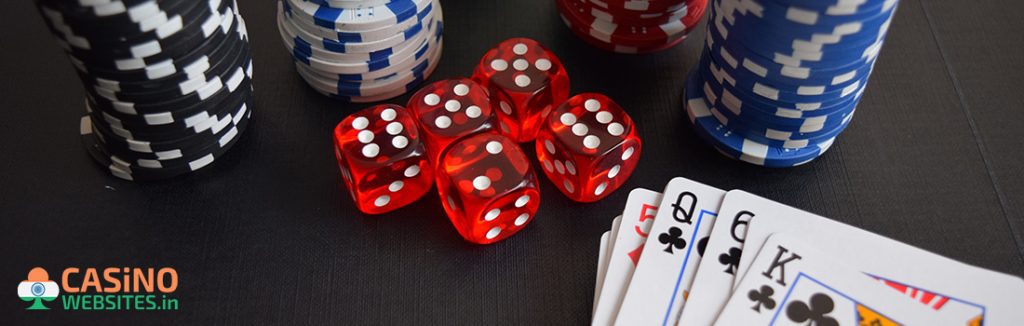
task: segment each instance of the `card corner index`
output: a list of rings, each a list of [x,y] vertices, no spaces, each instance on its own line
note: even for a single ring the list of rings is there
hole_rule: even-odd
[[[635,188],[630,191],[627,197],[628,198],[636,196],[649,196],[660,195],[660,193],[656,192],[656,191],[645,188],[637,187],[639,188]]]
[[[744,198],[742,197],[751,198],[755,197],[758,198],[763,198],[754,194],[741,189],[733,189],[731,190],[726,191],[725,198]]]

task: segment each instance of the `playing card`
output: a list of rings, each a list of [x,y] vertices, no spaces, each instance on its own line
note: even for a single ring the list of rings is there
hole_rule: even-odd
[[[622,216],[620,215],[613,219],[611,230],[603,233],[600,242],[597,272],[596,275],[595,290],[592,314],[596,311],[598,299],[600,296],[601,290],[601,286],[604,280],[607,268],[607,264],[610,254],[608,249],[612,247],[611,240],[611,235],[616,233]]]
[[[751,264],[750,273],[743,278],[714,325],[953,325],[957,323],[939,320],[927,307],[904,299],[901,295],[882,286],[876,280],[843,263],[847,260],[842,256],[817,250],[815,244],[798,239],[796,234],[778,233],[770,237]]]
[[[943,320],[952,320],[961,325],[1020,325],[1024,318],[1024,310],[1019,297],[1024,291],[1024,280],[1017,277],[970,266],[879,235],[749,194],[745,208],[757,217],[749,223],[744,251],[758,250],[771,234],[781,232],[799,234],[804,241],[815,244],[817,248],[841,258],[845,263],[879,280],[889,290],[903,295],[907,300],[929,308]],[[739,266],[748,274],[758,269],[749,269],[751,257],[743,254]]]
[[[640,258],[644,244],[654,220],[661,194],[647,189],[638,188],[630,191],[625,208],[622,213],[622,218],[614,237],[614,245],[611,249],[604,281],[601,287],[601,293],[592,321],[592,325],[609,325],[614,321],[636,265]]]
[[[742,250],[747,226],[752,215],[743,209],[746,198],[751,195],[739,190],[732,190],[725,194],[720,207],[705,250],[706,256],[710,258],[702,261],[699,265],[692,283],[689,295],[680,315],[677,326],[704,326],[712,324],[730,296],[737,267]]]
[[[690,289],[691,282],[703,255],[720,203],[726,192],[685,178],[673,178],[666,187],[650,232],[652,236],[647,238],[640,260],[633,275],[614,325],[675,325]]]
[[[593,300],[592,313],[596,311],[598,298],[600,297],[600,285],[603,283],[605,268],[607,260],[605,255],[607,251],[607,243],[610,231],[605,231],[600,238],[598,263],[595,280],[594,301]]]

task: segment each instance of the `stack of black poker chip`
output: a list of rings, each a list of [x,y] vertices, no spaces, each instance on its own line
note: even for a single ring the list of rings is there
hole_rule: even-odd
[[[239,138],[250,122],[253,96],[251,52],[245,24],[233,0],[36,0],[37,6],[58,43],[68,55],[86,90],[85,113],[81,120],[82,140],[90,155],[114,176],[130,180],[159,180],[181,175],[208,166],[223,155]]]

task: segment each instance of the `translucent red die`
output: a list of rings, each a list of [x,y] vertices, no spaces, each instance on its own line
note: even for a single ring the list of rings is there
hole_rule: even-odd
[[[431,188],[433,180],[433,170],[427,159],[426,152],[413,117],[405,108],[391,103],[368,108],[351,114],[336,126],[334,132],[335,153],[343,181],[355,202],[358,209],[367,214],[380,214],[395,210],[419,199]]]
[[[536,177],[527,158],[516,142],[504,136],[492,133],[481,133],[454,142],[443,155],[441,163],[436,172],[438,191],[444,207],[450,220],[463,238],[471,243],[488,244],[502,240],[516,233],[532,220],[540,204],[540,195]]]
[[[606,96],[594,93],[584,93],[572,97],[552,112],[545,120],[536,140],[536,153],[546,175],[566,197],[579,202],[593,202],[603,198],[615,190],[627,180],[635,168],[641,153],[641,141],[636,132],[634,122],[622,108]]]
[[[490,104],[486,89],[469,79],[459,78],[438,81],[426,86],[411,96],[407,106],[418,121],[422,135],[432,164],[436,164],[442,152],[453,142],[460,138],[480,132],[492,132],[497,133],[494,113]]]
[[[559,59],[536,41],[524,38],[513,38],[504,41],[484,55],[474,72],[472,79],[488,89],[492,105],[495,109],[499,120],[499,130],[512,139],[518,142],[526,142],[534,139],[542,121],[553,108],[563,102],[569,95],[569,78]]]

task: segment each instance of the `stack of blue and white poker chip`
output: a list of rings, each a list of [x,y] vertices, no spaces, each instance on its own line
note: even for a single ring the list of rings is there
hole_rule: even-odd
[[[252,63],[246,28],[233,0],[36,0],[37,6],[58,43],[68,55],[86,89],[85,114],[80,121],[81,138],[89,154],[114,176],[130,180],[158,180],[188,173],[209,165],[224,154],[240,137],[251,119]]]
[[[899,0],[712,0],[704,50],[699,63],[690,74],[685,92],[686,111],[698,134],[727,156],[747,162],[768,167],[789,167],[806,163],[822,155],[849,124],[863,92],[897,6]]]
[[[415,88],[432,73],[439,61],[442,50],[443,16],[439,0],[279,0],[278,26],[283,42],[294,58],[296,70],[307,83],[320,93],[349,102],[376,102],[401,95]]]

